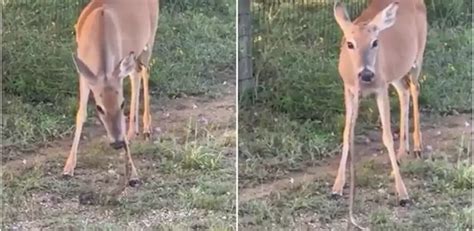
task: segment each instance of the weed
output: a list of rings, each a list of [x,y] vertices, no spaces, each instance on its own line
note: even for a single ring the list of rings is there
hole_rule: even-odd
[[[381,225],[389,223],[390,219],[389,218],[390,211],[389,211],[386,209],[381,209],[371,214],[370,218],[371,224],[376,225]]]

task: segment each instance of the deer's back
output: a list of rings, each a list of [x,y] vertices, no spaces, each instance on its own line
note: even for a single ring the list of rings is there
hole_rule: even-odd
[[[103,21],[105,27],[109,27],[111,26],[117,28],[120,42],[124,50],[132,50],[138,53],[143,49],[145,44],[153,43],[154,34],[155,34],[157,26],[159,14],[158,9],[158,0],[92,0],[82,11],[75,26],[76,32],[76,40],[79,46],[83,36],[88,37],[91,32],[90,29],[84,26],[88,20],[95,20],[95,18],[91,16],[94,11],[101,9],[105,10],[109,17]],[[127,54],[127,51],[123,51]]]

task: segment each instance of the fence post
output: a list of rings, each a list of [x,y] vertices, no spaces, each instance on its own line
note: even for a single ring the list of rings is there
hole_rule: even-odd
[[[239,19],[238,30],[239,41],[238,49],[239,65],[238,76],[238,83],[239,93],[241,93],[254,88],[255,82],[254,84],[252,65],[252,52],[251,48],[252,44],[252,34],[251,19],[250,0],[238,0],[238,21]]]

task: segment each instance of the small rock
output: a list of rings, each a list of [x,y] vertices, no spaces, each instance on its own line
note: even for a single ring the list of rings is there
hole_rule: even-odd
[[[366,137],[365,142],[366,144],[370,144],[371,142],[370,138],[368,137]]]
[[[198,122],[199,122],[206,125],[210,122],[209,121],[208,119],[203,116],[205,115],[199,115],[199,117]]]
[[[431,145],[427,145],[426,148],[427,150],[431,152],[432,150],[433,152],[433,147]]]
[[[470,125],[470,123],[466,121],[465,123],[465,127],[469,127]]]
[[[438,136],[442,134],[442,132],[441,131],[437,131],[436,135]]]
[[[393,133],[393,138],[395,139],[399,139],[399,133]]]
[[[26,159],[23,159],[22,161],[23,165],[26,165],[27,162]]]

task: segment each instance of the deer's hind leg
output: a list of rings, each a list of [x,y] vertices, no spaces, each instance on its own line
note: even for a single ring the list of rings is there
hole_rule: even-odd
[[[130,109],[128,134],[127,135],[128,140],[131,140],[136,137],[139,133],[139,115],[138,117],[139,111],[140,91],[141,83],[141,79],[140,75],[136,72],[134,72],[130,75],[131,85],[131,100]]]
[[[413,102],[413,114],[414,126],[413,137],[414,145],[413,152],[416,157],[421,158],[422,144],[422,137],[420,123],[419,95],[420,94],[419,85],[419,77],[421,72],[422,66],[422,60],[420,60],[413,68],[409,76],[409,83],[410,91]]]
[[[144,101],[143,118],[143,132],[145,139],[149,140],[151,133],[151,121],[152,121],[150,105],[150,98],[149,81],[150,75],[149,70],[150,72],[149,64],[153,48],[154,47],[150,46],[145,49],[139,57],[139,66],[141,79],[143,80],[143,97]]]
[[[400,141],[399,148],[397,154],[397,161],[400,162],[406,155],[409,151],[409,115],[410,93],[410,83],[409,76],[407,75],[401,79],[397,81],[392,83],[396,90],[399,98],[400,110],[400,135],[399,137]]]

